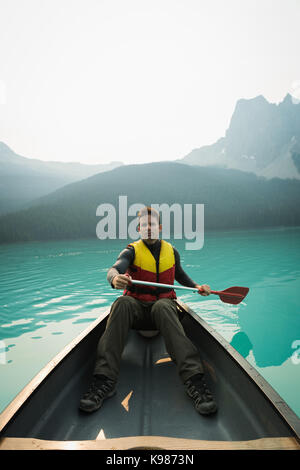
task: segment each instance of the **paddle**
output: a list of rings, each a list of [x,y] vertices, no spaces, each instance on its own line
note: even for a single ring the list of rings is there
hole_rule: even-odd
[[[232,287],[226,289],[222,291],[211,291],[212,294],[219,295],[221,301],[225,303],[234,304],[234,305],[238,304],[245,298],[249,291],[249,288],[236,286]],[[130,284],[135,284],[146,285],[156,287],[175,289],[192,290],[190,291],[198,292],[198,288],[192,288],[184,286],[164,284],[145,281],[131,280]]]

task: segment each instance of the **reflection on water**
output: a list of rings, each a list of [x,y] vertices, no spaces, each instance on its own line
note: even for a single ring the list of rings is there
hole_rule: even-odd
[[[300,366],[292,365],[290,359],[295,350],[291,347],[295,340],[300,340],[300,319],[298,303],[299,277],[300,230],[206,233],[203,249],[198,252],[184,250],[185,241],[174,240],[174,244],[180,253],[182,265],[190,276],[199,284],[209,284],[214,290],[221,290],[231,286],[242,285],[250,288],[250,292],[241,304],[234,306],[221,302],[218,296],[203,297],[187,291],[178,291],[178,296],[223,336],[241,354],[265,376],[279,393],[283,392],[293,409],[300,414],[300,399],[291,390],[300,386]],[[111,305],[122,292],[113,290],[106,281],[106,272],[126,245],[126,241],[82,240],[78,241],[0,245],[0,364],[1,384],[0,409],[4,407],[23,386],[64,346]],[[289,374],[287,387],[287,369]]]
[[[249,338],[245,332],[241,331],[238,331],[233,337],[230,342],[231,346],[237,350],[244,358],[248,357],[251,350],[253,350],[253,346]]]

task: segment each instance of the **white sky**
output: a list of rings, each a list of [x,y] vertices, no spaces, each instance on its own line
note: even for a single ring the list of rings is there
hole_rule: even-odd
[[[213,143],[226,133],[237,99],[250,98],[263,94],[269,102],[279,102],[294,88],[299,95],[300,87],[300,0],[0,0],[0,139],[21,155],[44,160],[79,161],[86,163],[107,163],[113,160],[135,163],[182,158],[194,148]]]

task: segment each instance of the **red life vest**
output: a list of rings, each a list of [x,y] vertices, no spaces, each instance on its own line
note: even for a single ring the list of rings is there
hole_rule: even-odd
[[[141,280],[153,282],[156,282],[173,285],[175,277],[175,257],[173,248],[171,244],[161,239],[161,246],[158,266],[156,265],[156,261],[150,250],[142,240],[139,240],[128,245],[134,247],[135,253],[134,261],[128,269],[126,273],[130,275],[135,280]],[[133,285],[124,290],[124,295],[129,295],[143,301],[155,301],[162,298],[176,298],[176,294],[174,290],[163,290],[163,289],[150,286],[141,286]]]

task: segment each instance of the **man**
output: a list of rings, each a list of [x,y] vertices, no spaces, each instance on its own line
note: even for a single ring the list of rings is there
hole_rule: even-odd
[[[96,364],[94,370],[94,379],[89,390],[80,401],[80,409],[87,412],[92,412],[101,407],[104,400],[114,394],[120,366],[122,353],[126,343],[128,333],[131,328],[139,330],[159,330],[165,340],[166,348],[171,357],[177,365],[178,371],[187,393],[194,401],[196,410],[200,413],[206,415],[216,412],[217,406],[208,388],[203,379],[203,367],[199,357],[197,349],[187,337],[180,322],[176,305],[176,296],[175,291],[168,288],[157,288],[131,284],[130,280],[135,279],[166,284],[174,284],[174,280],[188,287],[196,287],[200,295],[210,295],[210,289],[209,285],[199,285],[190,279],[181,267],[179,253],[171,244],[158,238],[162,227],[160,223],[159,213],[150,207],[144,207],[139,213],[139,230],[141,237],[139,241],[131,243],[122,251],[113,267],[108,271],[107,278],[114,289],[124,289],[123,296],[119,297],[112,305],[106,329],[98,344]]]

